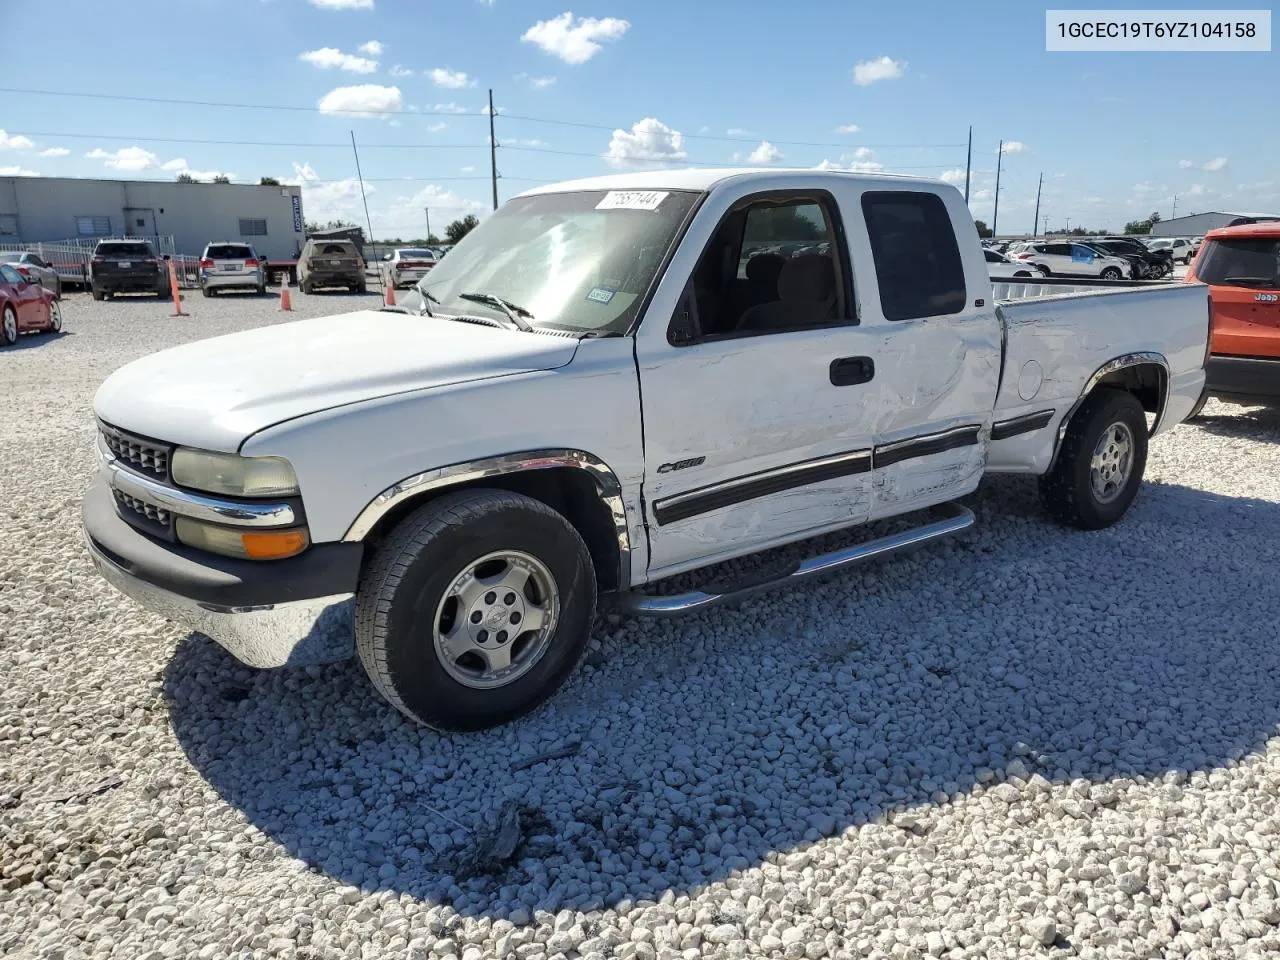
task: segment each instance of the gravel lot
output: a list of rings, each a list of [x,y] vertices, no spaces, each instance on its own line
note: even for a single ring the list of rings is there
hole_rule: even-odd
[[[921,957],[1220,957],[1273,955],[1280,947],[1280,415],[1210,403],[1205,420],[1153,443],[1147,484],[1129,517],[1113,530],[1087,535],[1050,526],[1036,508],[1033,482],[990,480],[972,500],[980,525],[954,541],[857,573],[686,620],[602,622],[584,667],[551,704],[517,726],[443,739],[409,725],[377,697],[356,663],[261,673],[241,667],[215,645],[140,610],[97,579],[79,541],[78,501],[93,465],[91,395],[111,369],[159,347],[281,319],[273,300],[189,298],[190,319],[170,319],[171,304],[69,296],[62,337],[30,337],[0,355],[0,484],[6,492],[0,542],[0,955],[31,958],[306,957],[428,958]],[[369,297],[295,296],[296,318],[378,301]]]

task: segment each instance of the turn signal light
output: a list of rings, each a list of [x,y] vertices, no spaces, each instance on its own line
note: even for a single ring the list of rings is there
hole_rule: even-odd
[[[285,559],[301,553],[310,545],[306,528],[294,528],[278,530],[252,531],[208,524],[180,516],[176,521],[177,538],[185,545],[226,556],[257,560]]]

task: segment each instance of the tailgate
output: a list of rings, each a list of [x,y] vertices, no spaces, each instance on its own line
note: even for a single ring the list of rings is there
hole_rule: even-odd
[[[1228,355],[1280,359],[1280,290],[1253,289],[1227,286],[1213,286],[1212,291],[1213,317],[1213,335],[1212,352],[1216,355]]]

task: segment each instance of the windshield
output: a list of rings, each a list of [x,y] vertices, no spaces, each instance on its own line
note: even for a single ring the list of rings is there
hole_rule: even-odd
[[[1197,280],[1214,285],[1280,288],[1280,238],[1213,239],[1206,243],[1196,267]]]
[[[154,254],[147,243],[124,243],[100,244],[95,252],[95,256],[109,258],[123,258],[127,257],[142,258],[154,258]]]
[[[432,252],[421,249],[399,249],[397,252],[401,259],[434,259]]]
[[[208,248],[206,256],[211,259],[248,259],[253,257],[252,251],[248,246],[240,245],[213,245]]]
[[[513,199],[464,237],[418,286],[436,300],[433,308],[447,314],[486,311],[501,315],[501,309],[463,299],[462,294],[475,293],[497,296],[527,311],[530,324],[580,332],[625,332],[634,320],[651,282],[699,194],[681,191],[586,191],[543,194]]]

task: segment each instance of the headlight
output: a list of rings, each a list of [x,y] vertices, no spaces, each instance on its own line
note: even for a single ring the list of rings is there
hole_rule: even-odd
[[[276,457],[249,457],[184,448],[178,448],[172,457],[171,468],[174,482],[179,485],[213,493],[244,497],[293,496],[299,493],[296,477],[290,464],[285,459]]]
[[[309,537],[305,528],[258,531],[218,526],[178,516],[175,521],[175,531],[179,541],[188,546],[231,557],[259,560],[282,559],[300,554],[309,544]]]

